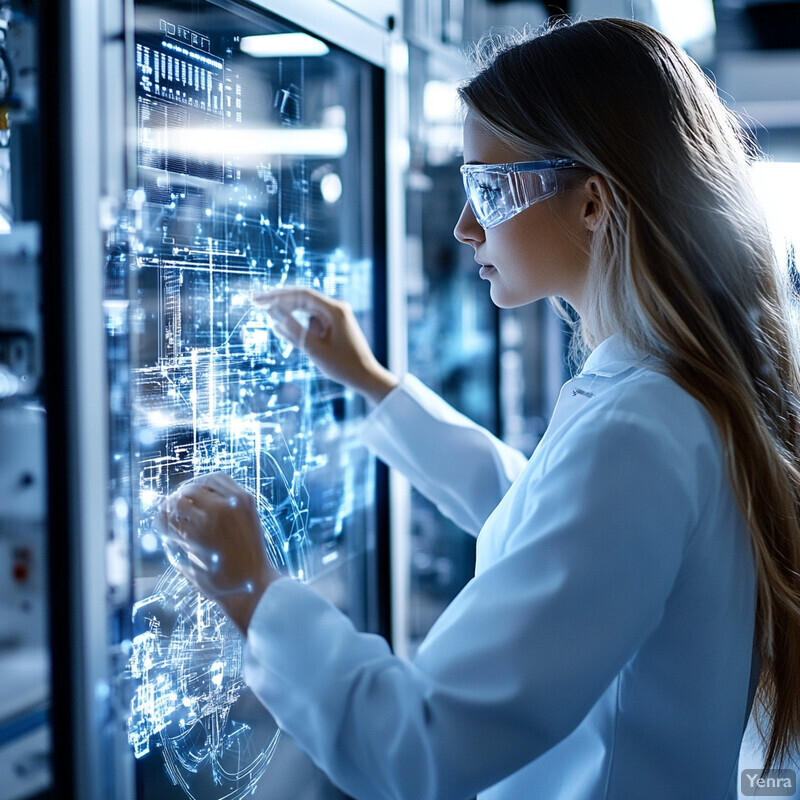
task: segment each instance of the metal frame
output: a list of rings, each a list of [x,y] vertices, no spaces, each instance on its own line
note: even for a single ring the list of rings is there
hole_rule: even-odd
[[[392,38],[386,30],[373,24],[332,0],[248,0],[249,4],[281,17],[332,43],[345,49],[378,66],[386,67],[388,45]]]
[[[397,374],[404,375],[408,368],[406,261],[408,256],[405,191],[409,156],[408,121],[408,48],[405,42],[397,40],[390,47],[386,74],[387,154],[387,287],[388,367]],[[411,489],[409,481],[395,469],[389,473],[391,590],[391,620],[392,640],[397,656],[406,657],[409,608],[411,538]]]
[[[103,255],[99,221],[100,199],[106,194],[102,172],[108,166],[97,159],[103,144],[102,120],[111,109],[103,108],[102,55],[115,47],[110,38],[121,33],[105,13],[109,8],[98,0],[69,0],[42,14],[42,116],[58,142],[47,141],[42,158],[48,180],[46,195],[53,193],[55,214],[45,222],[47,233],[43,238],[43,273],[45,277],[45,355],[47,380],[51,601],[51,650],[53,685],[54,779],[59,798],[106,798],[102,783],[110,765],[104,744],[104,700],[109,694],[105,630],[107,626],[105,568],[107,457],[105,354],[103,345],[102,300]]]

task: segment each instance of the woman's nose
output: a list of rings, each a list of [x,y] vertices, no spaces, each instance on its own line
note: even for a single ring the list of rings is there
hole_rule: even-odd
[[[466,201],[454,229],[454,235],[457,240],[463,243],[478,243],[483,241],[485,237],[485,230],[478,224],[469,201]]]

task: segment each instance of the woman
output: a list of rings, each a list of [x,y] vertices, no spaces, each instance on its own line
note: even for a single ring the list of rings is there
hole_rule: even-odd
[[[375,403],[363,438],[381,458],[399,469],[465,529],[478,533],[476,576],[441,616],[411,663],[401,662],[379,638],[357,633],[343,616],[308,588],[276,575],[265,555],[253,499],[223,474],[187,485],[167,501],[160,524],[173,546],[184,547],[203,568],[185,568],[201,589],[217,599],[247,637],[246,680],[280,723],[343,790],[358,798],[544,798],[548,800],[736,798],[740,741],[754,696],[767,719],[768,765],[788,752],[800,735],[800,578],[798,359],[790,297],[750,185],[747,154],[736,125],[697,66],[659,33],[639,22],[605,19],[558,26],[541,35],[510,42],[489,41],[479,73],[460,91],[467,110],[464,134],[466,204],[454,233],[472,246],[496,305],[509,308],[551,296],[572,305],[581,319],[576,339],[592,351],[578,376],[564,387],[547,432],[529,463],[454,411],[412,377],[399,379],[376,363],[347,306],[305,289],[287,289],[260,297],[284,335],[307,351],[325,373],[361,392]],[[296,308],[311,314],[307,330],[291,314]]]

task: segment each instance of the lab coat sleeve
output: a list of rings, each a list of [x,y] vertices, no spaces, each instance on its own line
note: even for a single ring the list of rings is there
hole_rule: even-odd
[[[360,800],[444,800],[470,797],[525,765],[568,735],[659,622],[698,510],[685,454],[676,442],[641,417],[624,415],[600,425],[578,426],[568,440],[551,452],[540,478],[528,478],[523,514],[511,525],[505,554],[467,585],[437,622],[411,663],[396,658],[381,637],[357,632],[347,618],[308,587],[283,578],[270,587],[258,605],[249,628],[245,664],[245,679],[279,723],[343,791]]]
[[[362,428],[362,440],[380,459],[406,476],[417,489],[434,503],[447,517],[475,536],[528,461],[523,454],[507,445],[460,413],[413,376],[407,374],[401,382],[369,415]]]

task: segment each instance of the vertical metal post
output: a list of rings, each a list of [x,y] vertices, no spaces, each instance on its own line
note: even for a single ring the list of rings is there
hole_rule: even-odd
[[[409,157],[407,110],[408,64],[408,46],[399,38],[390,41],[386,75],[387,195],[387,261],[388,365],[396,374],[403,375],[407,370],[408,345],[406,311],[407,307],[406,264],[407,255],[405,201],[406,179]],[[402,657],[407,656],[409,598],[410,594],[410,486],[407,480],[395,470],[390,472],[391,558],[392,565],[391,582],[392,640],[396,654]]]
[[[50,200],[43,226],[43,251],[46,379],[47,385],[52,648],[54,769],[56,794],[60,799],[109,800],[127,795],[116,792],[117,779],[108,775],[114,761],[108,738],[110,701],[106,560],[108,467],[108,394],[102,306],[104,269],[103,218],[108,216],[107,190],[112,183],[109,167],[109,131],[120,128],[117,108],[108,106],[110,80],[123,81],[123,72],[107,59],[108,46],[122,51],[120,1],[68,0],[55,4],[42,19],[42,81],[45,177]]]

